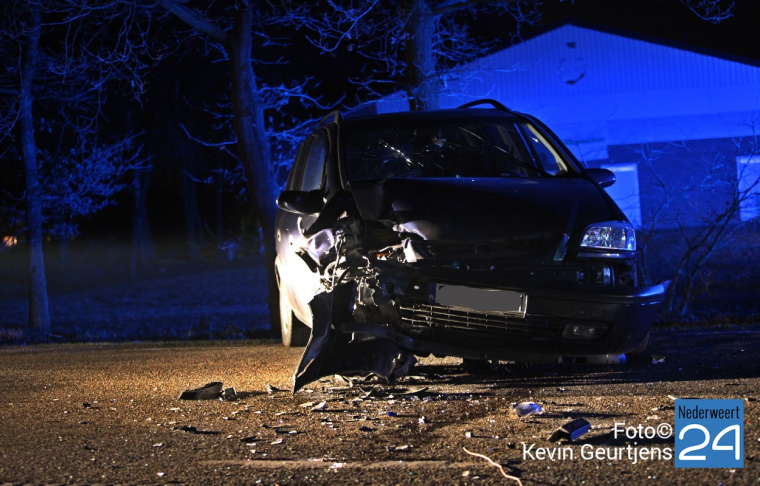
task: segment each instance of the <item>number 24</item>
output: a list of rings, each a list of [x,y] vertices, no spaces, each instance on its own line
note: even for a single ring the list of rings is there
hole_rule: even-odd
[[[733,450],[736,461],[740,459],[740,451],[741,447],[740,440],[740,426],[737,424],[726,427],[718,433],[712,443],[712,450]],[[687,455],[692,451],[696,451],[704,448],[710,442],[710,434],[707,428],[698,424],[690,424],[683,428],[679,433],[679,440],[683,440],[685,433],[690,430],[694,429],[702,431],[705,438],[703,442],[697,445],[691,446],[686,448],[681,451],[678,457],[679,460],[702,461],[706,461],[706,456],[702,455]],[[734,445],[720,445],[719,440],[730,431],[734,431],[735,441]]]

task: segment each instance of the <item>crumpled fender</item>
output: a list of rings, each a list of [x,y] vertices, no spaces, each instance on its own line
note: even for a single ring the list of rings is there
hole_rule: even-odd
[[[389,339],[361,333],[341,333],[333,323],[352,321],[351,306],[355,292],[355,283],[351,282],[338,286],[331,292],[319,293],[309,304],[313,314],[313,324],[311,336],[293,377],[293,392],[322,377],[338,374],[364,374],[373,373],[388,381],[392,381],[407,374],[416,361],[413,354]]]

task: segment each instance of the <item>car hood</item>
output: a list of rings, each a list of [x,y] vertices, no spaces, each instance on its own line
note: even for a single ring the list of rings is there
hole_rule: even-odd
[[[576,228],[602,220],[617,219],[614,207],[600,188],[590,181],[580,178],[555,178],[533,179],[503,178],[468,178],[414,179],[407,178],[351,182],[350,189],[362,218],[390,223],[400,232],[416,233],[426,240],[463,241],[491,241],[550,233],[570,235]]]

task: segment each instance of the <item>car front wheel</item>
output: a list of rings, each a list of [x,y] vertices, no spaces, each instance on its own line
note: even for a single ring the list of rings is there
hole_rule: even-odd
[[[282,341],[286,347],[304,347],[308,342],[310,334],[310,329],[304,324],[296,318],[289,303],[287,298],[281,290],[279,299],[280,303],[280,314]]]

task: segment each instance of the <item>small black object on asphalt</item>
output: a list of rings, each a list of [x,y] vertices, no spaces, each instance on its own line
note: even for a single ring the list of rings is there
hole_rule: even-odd
[[[223,383],[221,382],[211,382],[198,388],[183,391],[179,397],[180,400],[205,400],[216,399],[221,396]]]
[[[564,440],[573,441],[590,430],[590,423],[584,419],[578,418],[562,425],[552,433],[549,439],[550,442],[556,442],[560,440]]]

